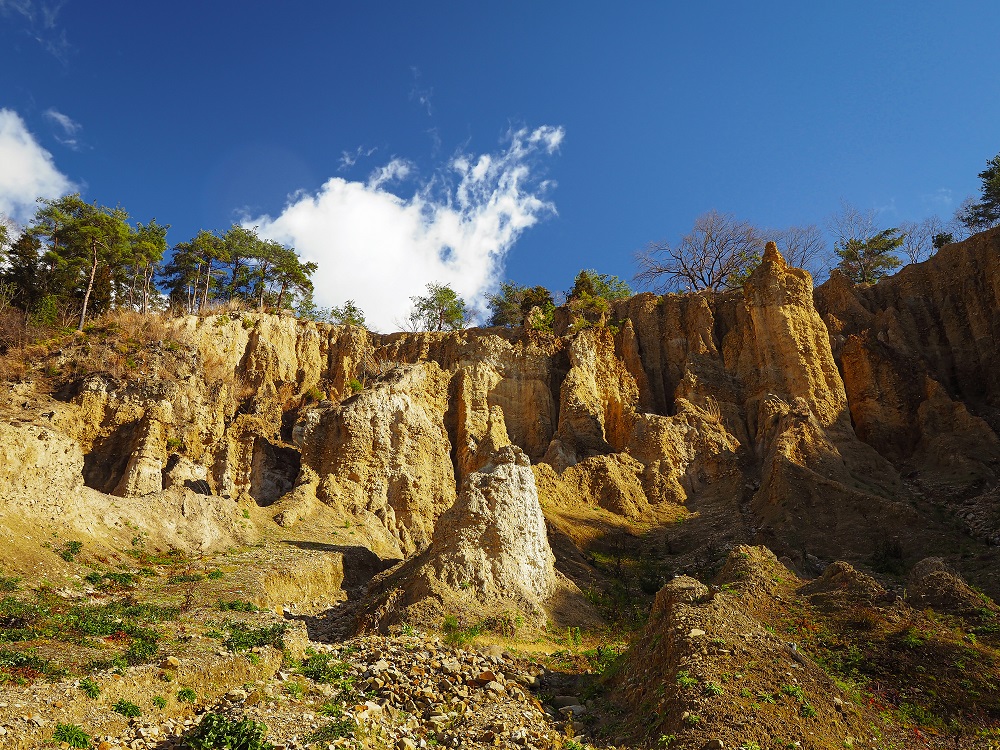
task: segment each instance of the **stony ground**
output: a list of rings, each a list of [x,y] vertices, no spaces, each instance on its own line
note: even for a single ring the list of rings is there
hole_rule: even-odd
[[[405,750],[430,746],[548,748],[563,746],[567,739],[582,742],[587,738],[575,734],[573,719],[587,713],[585,702],[575,695],[548,696],[550,705],[543,705],[536,696],[547,686],[566,684],[535,660],[491,646],[470,649],[447,645],[438,635],[413,632],[407,635],[362,637],[337,644],[310,643],[302,661],[230,690],[215,702],[197,702],[170,715],[155,709],[150,694],[146,700],[135,699],[143,714],[128,721],[116,715],[110,698],[86,699],[77,681],[8,689],[0,706],[0,747],[35,747],[53,736],[57,725],[76,719],[83,728],[121,724],[119,731],[93,734],[93,745],[103,750],[181,748],[205,715],[218,712],[236,720],[247,719],[267,725],[266,738],[278,748],[384,747]],[[93,676],[99,687],[124,678],[110,671]],[[176,658],[160,663],[160,673],[175,667]]]

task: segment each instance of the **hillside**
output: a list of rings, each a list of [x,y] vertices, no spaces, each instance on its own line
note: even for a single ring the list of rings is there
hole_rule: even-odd
[[[351,741],[366,746],[607,746],[693,748],[987,747],[1000,739],[1000,575],[1000,229],[957,243],[873,286],[854,286],[838,273],[815,290],[808,272],[790,267],[772,245],[742,290],[718,294],[636,295],[589,319],[557,308],[553,330],[481,328],[453,332],[383,334],[237,310],[172,319],[123,315],[0,358],[0,574],[1,677],[13,691],[0,708],[0,747],[33,748],[68,721],[115,746],[171,747],[164,735],[192,731],[194,715],[207,709],[266,722],[289,748]],[[112,696],[142,704],[145,737],[112,710]],[[105,687],[91,700],[74,685],[87,675]],[[186,678],[198,696],[194,704],[175,697]],[[341,733],[315,734],[341,720]]]

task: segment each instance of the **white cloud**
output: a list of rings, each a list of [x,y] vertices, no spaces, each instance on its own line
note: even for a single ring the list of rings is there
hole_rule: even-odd
[[[556,209],[544,195],[552,183],[537,180],[538,155],[553,153],[563,138],[564,129],[546,126],[534,130],[522,129],[511,133],[505,150],[491,155],[453,157],[444,173],[424,182],[410,198],[397,195],[384,188],[388,180],[406,178],[412,171],[410,163],[396,159],[373,174],[367,183],[330,178],[315,195],[297,195],[278,217],[263,216],[244,223],[259,226],[260,235],[294,246],[303,258],[320,264],[314,278],[316,301],[322,306],[338,305],[352,298],[365,312],[369,323],[380,330],[396,330],[411,310],[410,297],[424,293],[428,282],[449,283],[482,319],[486,311],[487,296],[501,280],[504,257],[522,232]]]
[[[354,166],[360,159],[370,157],[377,151],[377,147],[373,147],[369,149],[359,146],[353,152],[343,151],[340,161],[340,166],[338,171],[344,171]]]
[[[62,134],[55,135],[56,140],[61,144],[66,146],[74,150],[78,149],[79,143],[75,135],[82,129],[81,125],[68,116],[52,108],[44,111],[44,116],[55,124],[62,130]]]
[[[36,198],[57,198],[71,191],[74,187],[70,180],[55,167],[51,153],[40,146],[17,113],[7,109],[0,109],[0,162],[3,166],[0,170],[0,212],[20,222],[26,222],[34,212]]]

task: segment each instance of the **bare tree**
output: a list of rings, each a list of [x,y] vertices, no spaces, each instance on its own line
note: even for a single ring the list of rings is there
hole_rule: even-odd
[[[878,212],[874,209],[862,209],[842,199],[840,210],[829,218],[827,222],[827,228],[834,237],[836,245],[842,248],[847,246],[851,241],[864,242],[873,237],[879,233],[876,218]]]
[[[765,239],[775,241],[780,251],[789,265],[808,270],[814,277],[829,270],[830,260],[827,248],[827,243],[822,231],[816,224],[803,226],[793,226],[783,230],[764,230]]]
[[[907,261],[912,264],[921,262],[929,257],[934,252],[934,240],[935,236],[945,231],[945,227],[939,217],[933,216],[927,218],[920,222],[904,222],[898,227],[903,234],[903,243],[900,248]]]
[[[953,241],[957,242],[968,238],[976,231],[969,227],[966,219],[970,214],[976,202],[973,196],[968,196],[959,206],[955,211],[951,220],[946,227],[946,231],[952,235]]]
[[[661,292],[671,290],[722,290],[739,286],[751,269],[759,263],[766,239],[762,231],[748,222],[714,210],[697,217],[692,230],[675,245],[664,242],[651,244],[636,256],[639,271],[634,278],[637,284]]]

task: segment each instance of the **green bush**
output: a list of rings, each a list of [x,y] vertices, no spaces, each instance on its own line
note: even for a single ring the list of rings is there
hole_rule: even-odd
[[[141,707],[131,702],[121,699],[112,706],[112,710],[128,718],[134,718],[142,715]]]
[[[74,562],[76,557],[82,550],[83,544],[79,541],[67,541],[60,549],[58,552],[61,557],[68,562]]]
[[[227,626],[231,634],[225,639],[224,644],[227,648],[233,651],[244,651],[259,647],[270,646],[280,649],[284,649],[283,636],[287,629],[287,625],[283,623],[257,628],[240,623],[232,623]]]
[[[88,697],[92,699],[96,699],[100,696],[101,692],[100,686],[95,681],[90,678],[85,678],[79,681],[79,687],[84,693]]]
[[[152,702],[154,706],[158,709],[163,709],[167,707],[167,702],[165,698],[159,695],[153,697]]]
[[[300,669],[301,674],[316,682],[323,683],[332,683],[342,678],[347,674],[349,667],[347,663],[335,659],[333,655],[315,653],[307,656]]]
[[[218,604],[218,608],[223,611],[256,612],[260,609],[250,602],[242,600],[219,600]]]
[[[65,742],[72,748],[86,749],[91,747],[91,738],[80,726],[73,724],[65,724],[57,723],[52,739],[56,742]]]
[[[187,741],[187,745],[194,750],[273,750],[273,745],[265,740],[267,728],[264,724],[259,724],[249,719],[237,720],[215,713],[207,713]]]
[[[183,688],[177,692],[177,700],[180,702],[194,703],[197,699],[197,694],[192,688]]]

